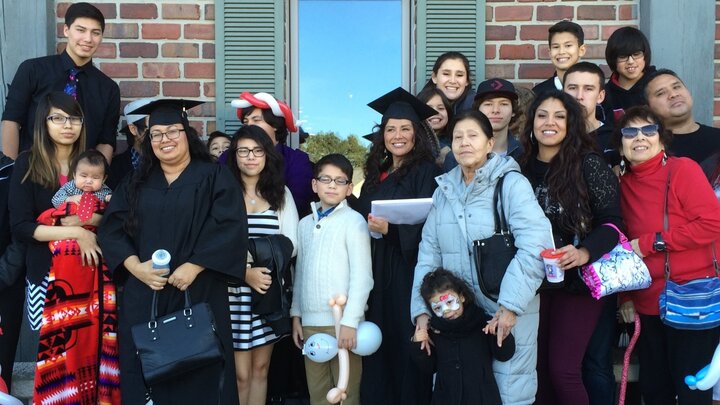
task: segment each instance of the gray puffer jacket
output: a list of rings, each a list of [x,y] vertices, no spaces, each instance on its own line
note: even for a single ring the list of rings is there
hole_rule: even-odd
[[[413,320],[420,314],[430,314],[419,293],[419,288],[425,275],[440,266],[462,277],[473,289],[479,306],[492,316],[497,310],[499,304],[517,314],[517,322],[513,330],[517,346],[516,354],[508,363],[495,362],[493,367],[504,404],[529,404],[533,402],[537,385],[535,372],[536,362],[539,298],[536,293],[544,277],[544,269],[540,254],[543,249],[551,246],[551,226],[537,202],[530,184],[520,172],[519,165],[511,158],[498,156],[492,152],[487,162],[477,170],[473,180],[467,187],[462,178],[461,168],[457,167],[445,174],[435,177],[439,186],[433,196],[433,206],[424,227],[415,271],[411,309],[411,316]],[[494,232],[494,225],[492,201],[496,183],[501,175],[505,175],[502,193],[503,210],[518,251],[508,267],[501,285],[498,303],[492,301],[481,293],[472,256],[472,241],[490,237]]]

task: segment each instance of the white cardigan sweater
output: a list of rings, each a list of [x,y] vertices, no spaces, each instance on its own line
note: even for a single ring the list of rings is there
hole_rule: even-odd
[[[303,326],[334,326],[332,309],[327,302],[339,294],[347,295],[347,303],[344,308],[341,324],[348,327],[357,328],[359,322],[364,320],[364,313],[368,297],[373,285],[370,245],[370,239],[366,221],[361,215],[347,206],[346,201],[342,201],[328,216],[318,221],[317,210],[321,203],[312,203],[312,213],[301,220],[298,227],[298,257],[294,285],[294,294],[290,314],[295,317],[300,317]]]

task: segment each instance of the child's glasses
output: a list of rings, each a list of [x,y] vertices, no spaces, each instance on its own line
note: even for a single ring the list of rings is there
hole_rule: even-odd
[[[350,180],[346,178],[339,177],[334,179],[329,176],[320,176],[316,178],[317,181],[324,184],[329,184],[334,181],[336,185],[341,186],[348,185],[350,182]]]

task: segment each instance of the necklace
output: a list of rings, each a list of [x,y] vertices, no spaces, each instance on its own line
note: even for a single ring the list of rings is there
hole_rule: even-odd
[[[252,205],[256,205],[257,201],[257,195],[253,196],[255,197],[250,196],[250,194],[246,192],[245,191],[245,195],[248,200],[248,202]]]
[[[249,201],[251,205],[255,205],[256,204],[256,200],[253,198],[252,197]]]

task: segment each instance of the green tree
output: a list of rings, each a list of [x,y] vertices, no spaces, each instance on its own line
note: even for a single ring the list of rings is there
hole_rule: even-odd
[[[302,145],[302,149],[309,154],[311,161],[315,162],[325,155],[332,153],[341,153],[349,159],[356,171],[364,165],[368,148],[361,144],[357,136],[351,135],[344,139],[340,139],[334,132],[322,132],[308,137],[306,142]]]

